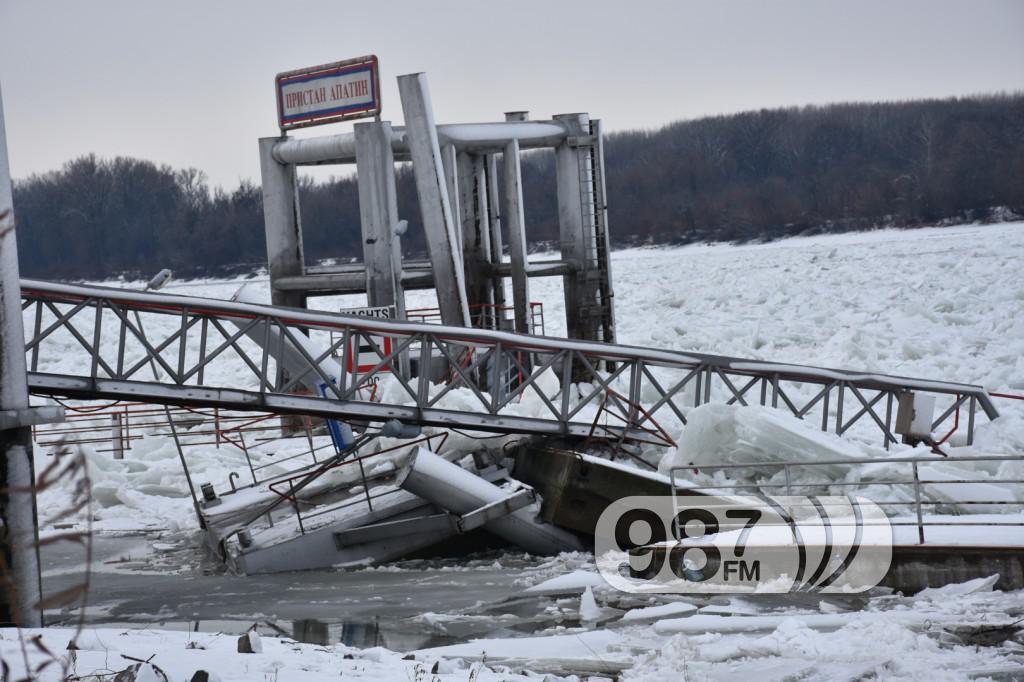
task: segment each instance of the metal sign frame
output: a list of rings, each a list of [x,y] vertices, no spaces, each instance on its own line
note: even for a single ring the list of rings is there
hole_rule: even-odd
[[[381,358],[373,346],[374,343],[386,354],[390,354],[392,350],[392,340],[391,336],[364,335],[362,344],[358,340],[361,336],[356,334],[356,342],[350,344],[348,356],[344,360],[346,371],[352,374],[367,373],[374,369]],[[357,308],[353,309],[340,309],[341,314],[373,319],[396,320],[396,305],[382,306]],[[381,372],[392,372],[390,365],[379,368]]]
[[[288,130],[380,115],[381,108],[379,64],[376,55],[367,55],[352,59],[280,73],[275,78],[275,98],[277,103],[278,121],[279,128],[283,132]],[[369,73],[371,97],[371,103],[322,109],[304,114],[285,117],[282,86],[292,83],[330,78],[365,71]]]

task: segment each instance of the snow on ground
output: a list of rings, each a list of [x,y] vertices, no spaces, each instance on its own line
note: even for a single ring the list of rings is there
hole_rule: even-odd
[[[440,682],[473,680],[511,682],[538,678],[502,668],[494,669],[481,663],[446,661],[434,669],[437,659],[430,661],[404,660],[402,655],[379,647],[360,649],[337,644],[328,647],[300,644],[286,638],[258,637],[260,652],[238,654],[237,637],[215,633],[175,632],[156,630],[130,630],[110,628],[87,628],[77,639],[73,665],[68,665],[71,678],[60,675],[62,663],[68,660],[67,646],[76,632],[72,629],[24,630],[31,669],[56,659],[38,678],[42,682],[62,682],[66,679],[107,680],[114,677],[95,678],[90,675],[109,674],[136,666],[138,660],[148,661],[167,676],[171,682],[189,681],[199,669],[216,674],[222,682],[320,682],[337,679],[381,682],[436,680]],[[0,655],[17,671],[24,669],[21,647],[12,630],[1,630]],[[147,671],[139,675],[138,682],[161,682],[154,671]],[[37,634],[50,654],[40,651],[31,641]]]
[[[612,254],[620,343],[982,384],[991,391],[1024,394],[1024,223],[801,237],[762,245],[698,245],[667,249],[632,249]],[[671,626],[688,608],[656,600],[636,602],[594,585],[592,579],[575,573],[569,581],[575,594],[590,587],[604,613],[664,607],[675,615],[644,624],[661,611],[639,611],[633,619],[578,622],[579,597],[551,595],[553,609],[568,620],[536,636],[571,638],[577,645],[562,647],[549,638],[551,656],[559,651],[626,668],[626,679],[814,679],[874,677],[881,679],[961,679],[969,675],[998,675],[1021,669],[1019,634],[976,647],[971,628],[1001,632],[1024,613],[1024,593],[972,592],[917,600],[882,596],[854,602],[777,602],[758,610],[730,615],[726,602],[724,619],[769,616],[767,629],[756,632],[673,632]],[[175,449],[166,436],[138,440],[124,461],[113,462],[107,453],[88,452],[97,506],[93,523],[99,530],[164,529],[173,535],[192,526],[192,511]],[[284,680],[335,679],[340,670],[347,679],[419,679],[415,661],[402,661],[398,654],[265,641],[264,654],[250,654],[244,672],[234,654],[232,637],[222,655],[214,656],[224,681],[272,679],[275,666]],[[1004,416],[990,425],[981,419],[974,448],[957,448],[964,454],[1024,454],[1024,403],[1002,400],[996,402]],[[143,658],[155,652],[182,679],[186,648],[181,635],[112,631],[100,634],[113,651]],[[188,449],[194,478],[224,490],[231,472],[248,472],[242,452],[226,446]],[[549,654],[547,646],[503,638],[460,645],[448,653],[474,663],[467,650],[505,656],[521,667],[522,659]],[[576,571],[593,571],[592,557],[571,555],[542,562],[524,576],[524,588]],[[531,280],[532,299],[544,301],[548,335],[562,334],[559,279]],[[241,282],[173,282],[169,292],[228,299]],[[253,448],[254,460],[275,473],[281,457],[303,451],[302,442],[277,442]],[[42,495],[41,510],[60,508],[69,491],[57,488]],[[329,310],[364,305],[357,296],[318,301]],[[11,631],[4,631],[0,648],[6,661],[17,662]],[[429,292],[411,292],[409,308],[435,305]],[[49,630],[45,635],[53,650],[63,654],[65,633]],[[819,628],[809,616],[852,612]],[[979,466],[975,469],[997,481],[1012,470]],[[440,679],[468,679],[472,670],[463,666]],[[431,665],[445,652],[423,651],[416,656]],[[871,443],[848,443],[851,453],[863,453]],[[493,679],[518,679],[511,674],[495,667]],[[813,438],[804,444],[811,457],[821,442]],[[71,354],[54,362],[52,370],[75,360]],[[47,461],[48,448],[39,447],[40,467]],[[947,467],[944,475],[957,476],[961,471]],[[266,289],[266,279],[254,278],[255,284]]]

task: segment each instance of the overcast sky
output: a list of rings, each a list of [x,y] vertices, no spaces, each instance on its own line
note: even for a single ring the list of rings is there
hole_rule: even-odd
[[[242,178],[258,179],[257,137],[277,134],[273,81],[276,72],[372,53],[379,55],[382,71],[384,119],[402,122],[395,75],[419,71],[427,72],[438,122],[501,120],[503,111],[527,109],[535,119],[580,110],[603,119],[608,130],[657,127],[674,120],[756,108],[856,100],[885,100],[1024,90],[1024,1],[1004,0],[668,1],[594,0],[588,3],[523,0],[512,2],[385,1],[141,0],[0,0],[0,71],[13,175],[19,177],[52,169],[80,154],[129,155],[206,171],[213,183],[233,187]],[[302,135],[349,131],[352,124],[333,124]]]

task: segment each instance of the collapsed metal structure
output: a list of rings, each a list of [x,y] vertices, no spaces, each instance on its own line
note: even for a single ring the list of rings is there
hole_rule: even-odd
[[[355,123],[354,132],[302,139],[274,137],[259,140],[266,235],[273,304],[305,308],[307,297],[344,293],[366,293],[369,306],[396,306],[398,318],[404,319],[406,289],[435,288],[443,324],[471,326],[473,309],[505,304],[505,278],[512,279],[513,329],[520,333],[531,333],[529,278],[562,276],[568,337],[582,340],[615,342],[601,122],[581,113],[558,115],[547,121],[528,121],[525,112],[508,113],[505,122],[435,125],[424,73],[398,76],[406,125],[402,127],[379,121]],[[340,267],[306,266],[303,252],[301,215],[295,175],[299,166],[355,163],[357,171],[364,263]],[[529,263],[520,156],[522,150],[553,149],[555,157],[561,260]],[[430,261],[403,261],[400,243],[401,221],[397,208],[395,163],[412,161]],[[490,319],[494,328],[505,328],[498,317]],[[508,235],[507,246],[502,235],[502,224]],[[506,245],[510,262],[502,260]]]
[[[929,395],[949,405],[931,430],[952,419],[957,428],[961,406],[967,406],[967,441],[973,438],[976,407],[991,419],[998,415],[983,387],[780,364],[454,326],[397,321],[197,298],[24,280],[21,305],[29,324],[25,345],[28,387],[37,395],[137,401],[234,411],[310,415],[375,425],[349,447],[318,461],[311,436],[309,455],[289,462],[286,472],[260,481],[242,439],[253,483],[219,495],[209,486],[192,499],[208,540],[237,571],[257,573],[394,560],[480,526],[513,539],[531,552],[580,548],[571,533],[532,520],[537,512],[534,492],[523,492],[500,459],[471,473],[427,451],[400,453],[419,444],[406,441],[383,452],[363,448],[395,422],[570,440],[669,447],[688,407],[713,402],[772,405],[838,433],[873,431],[887,446],[895,440],[893,406],[907,394]],[[189,476],[178,427],[168,412],[167,423]],[[467,497],[453,496],[447,487],[456,481]],[[319,393],[295,395],[299,386],[319,387]],[[62,362],[69,347],[77,346],[74,363]],[[537,410],[524,410],[518,401],[526,395]],[[415,357],[418,371],[412,373],[402,356]],[[573,381],[578,367],[585,368],[586,382]],[[512,492],[493,485],[504,479]]]
[[[61,417],[59,408],[28,409],[28,390],[37,395],[215,408],[213,433],[220,444],[219,411],[314,416],[371,426],[352,443],[333,438],[333,455],[319,460],[309,431],[309,461],[260,481],[246,451],[254,484],[219,497],[210,485],[192,499],[208,538],[248,572],[387,560],[477,527],[486,527],[534,552],[578,547],[575,536],[536,520],[536,494],[511,477],[503,459],[475,465],[473,473],[423,448],[399,457],[359,449],[380,435],[408,439],[407,425],[458,429],[640,446],[670,447],[690,408],[711,402],[770,405],[841,435],[853,430],[891,446],[898,438],[960,428],[960,411],[966,411],[966,443],[972,443],[978,409],[990,420],[999,415],[982,386],[616,345],[601,124],[585,114],[558,115],[549,121],[528,121],[523,111],[506,114],[506,122],[436,126],[423,73],[398,77],[406,126],[379,121],[357,123],[353,133],[300,139],[277,137],[259,140],[272,306],[18,279],[12,229],[0,224],[4,273],[0,278],[1,444],[6,447],[8,484],[14,462],[26,463],[29,424]],[[299,165],[352,164],[357,165],[364,263],[322,268],[305,264],[296,176]],[[528,261],[520,153],[532,149],[552,149],[555,157],[561,259],[547,262]],[[411,160],[430,260],[404,262],[400,241],[404,226],[397,212],[395,163]],[[566,339],[537,336],[528,280],[542,276],[563,277]],[[306,310],[308,297],[365,292],[369,306],[394,306],[397,321]],[[441,325],[408,321],[405,290],[434,288]],[[929,396],[939,403],[939,417],[907,430],[898,416],[914,415],[914,396]],[[165,408],[165,419],[189,476],[174,416]],[[504,320],[506,278],[511,280],[513,319]],[[634,474],[608,466],[616,490]],[[5,510],[8,529],[34,530]],[[38,573],[38,562],[24,554],[21,574]],[[8,189],[5,159],[0,158],[0,193]],[[586,533],[593,529],[589,518],[569,528]],[[124,454],[123,437],[116,434],[114,452]],[[0,194],[0,221],[10,198]],[[389,448],[395,452],[437,436]],[[626,487],[649,486],[650,480],[632,480]],[[367,473],[363,462],[372,456],[375,470]],[[13,292],[20,285],[20,315]],[[505,223],[509,262],[504,261]],[[379,467],[386,459],[401,469]]]

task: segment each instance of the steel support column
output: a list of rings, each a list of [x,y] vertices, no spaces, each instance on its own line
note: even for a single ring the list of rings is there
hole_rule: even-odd
[[[261,138],[259,142],[264,218],[272,301],[275,306],[306,307],[306,297],[304,292],[278,290],[274,285],[276,280],[281,277],[300,276],[304,275],[304,260],[299,203],[297,197],[296,170],[294,165],[280,163],[273,156],[274,147],[282,140],[276,138]]]
[[[503,242],[501,228],[501,202],[499,189],[497,163],[497,154],[488,154],[485,161],[485,168],[489,201],[488,209],[488,226],[490,233],[490,262],[495,266],[499,266],[503,260]],[[497,306],[504,306],[506,301],[504,285],[504,278],[500,276],[492,277],[493,301]]]
[[[398,83],[406,125],[406,132],[435,281],[439,307],[444,324],[469,327],[470,322],[463,266],[455,224],[455,219],[448,194],[429,92],[425,74],[416,73],[398,76]]]
[[[440,147],[442,164],[446,189],[448,194],[455,231],[457,251],[462,251],[462,230],[461,226],[465,215],[461,194],[458,159],[458,154],[454,145],[446,144]]]
[[[400,239],[395,230],[398,220],[397,197],[393,155],[390,142],[392,134],[390,122],[366,122],[355,124],[355,130],[359,200],[368,306],[395,305],[398,319],[405,319],[404,293],[401,282],[401,262]]]
[[[483,156],[459,153],[457,159],[461,213],[461,228],[464,269],[466,274],[468,303],[472,306],[485,306],[493,302],[487,267],[490,260],[490,236],[487,221],[488,205],[489,201]],[[480,326],[488,326],[490,310],[484,308]]]
[[[509,249],[512,267],[513,297],[515,328],[516,333],[530,334],[531,330],[529,306],[529,284],[527,274],[528,260],[526,243],[519,144],[515,139],[507,144],[503,156],[506,208],[505,213],[509,236]]]
[[[0,428],[0,512],[3,524],[0,534],[3,555],[9,569],[9,583],[0,585],[0,622],[25,627],[41,627],[43,614],[36,607],[41,597],[41,581],[38,548],[38,529],[34,493],[34,474],[28,388],[18,260],[12,191],[8,162],[2,100],[0,95],[0,413],[14,414],[12,428]]]
[[[592,298],[587,296],[582,279],[585,268],[586,237],[583,219],[579,156],[577,149],[566,140],[558,145],[555,150],[556,178],[560,244],[563,261],[569,262],[577,271],[564,277],[564,296],[568,337],[584,340],[595,340],[586,333],[585,311]],[[562,114],[553,118],[566,127],[569,136],[580,136],[586,134],[589,122],[586,114]]]
[[[591,126],[595,139],[594,162],[595,244],[600,276],[599,282],[600,296],[606,308],[601,320],[601,337],[604,342],[615,343],[614,290],[611,269],[611,244],[608,226],[607,193],[604,165],[604,154],[603,131],[600,120],[591,120]]]

